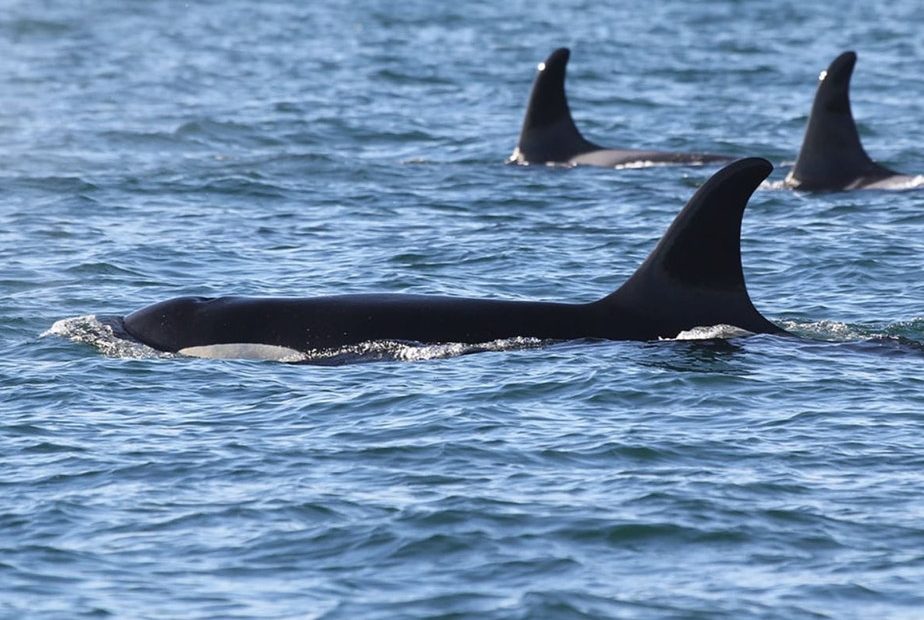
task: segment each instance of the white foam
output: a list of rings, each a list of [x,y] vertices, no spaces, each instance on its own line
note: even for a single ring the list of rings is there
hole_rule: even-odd
[[[738,327],[726,324],[719,324],[711,326],[698,326],[688,330],[681,331],[673,340],[701,340],[728,339],[752,335],[752,332]]]
[[[107,356],[125,358],[143,358],[170,357],[171,354],[157,351],[139,342],[126,339],[117,335],[112,326],[113,322],[112,318],[101,319],[94,315],[77,316],[58,320],[47,330],[41,334],[42,337],[53,336],[63,337],[74,342],[88,344],[94,347]]]
[[[790,321],[782,321],[782,326],[788,331],[807,338],[832,341],[845,341],[866,338],[867,334],[843,322],[824,320],[809,322]]]
[[[517,337],[475,344],[455,343],[424,344],[395,341],[371,341],[349,346],[320,351],[313,351],[307,354],[304,361],[320,363],[343,363],[363,361],[391,360],[398,361],[423,361],[450,358],[476,352],[515,350],[540,346],[544,341],[534,338]]]
[[[765,180],[759,184],[759,189],[766,190],[787,190],[792,189],[787,176],[787,179],[774,181]]]
[[[613,165],[613,168],[617,170],[623,170],[640,169],[670,165],[670,162],[658,162],[646,160],[636,161]]]

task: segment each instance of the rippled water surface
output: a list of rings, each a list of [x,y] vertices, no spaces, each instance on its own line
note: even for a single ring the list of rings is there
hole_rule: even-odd
[[[6,618],[920,618],[924,610],[924,191],[802,194],[778,188],[801,141],[818,73],[844,48],[859,51],[851,98],[866,148],[880,163],[909,174],[924,174],[924,14],[915,0],[833,6],[828,2],[422,2],[12,2],[0,14],[0,616]],[[160,355],[105,337],[105,319],[175,295],[316,295],[346,292],[399,292],[591,302],[615,289],[644,258],[688,197],[717,168],[669,167],[617,170],[503,166],[516,140],[536,64],[558,45],[573,48],[567,83],[575,118],[587,137],[604,145],[764,156],[778,167],[744,214],[743,263],[755,306],[801,338],[706,333],[720,338],[647,342],[512,342],[362,350],[366,363],[329,367]]]

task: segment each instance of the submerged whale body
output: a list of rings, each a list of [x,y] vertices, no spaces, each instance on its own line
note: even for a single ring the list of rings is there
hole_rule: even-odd
[[[593,303],[557,303],[393,294],[341,295],[307,298],[182,297],[149,305],[122,318],[121,327],[128,336],[157,350],[212,357],[207,350],[223,349],[222,357],[265,357],[267,349],[308,353],[331,350],[380,340],[421,343],[483,343],[520,337],[546,340],[597,339],[642,340],[676,337],[680,332],[701,326],[730,325],[755,333],[785,333],[755,310],[746,290],[740,255],[740,227],[747,200],[773,168],[766,160],[754,158],[736,161],[715,174],[691,197],[648,258],[617,291]]]
[[[564,86],[566,67],[571,52],[566,48],[558,48],[539,67],[532,89],[517,146],[507,161],[518,164],[540,164],[591,165],[605,167],[627,166],[635,164],[699,164],[731,160],[727,156],[698,153],[684,153],[648,150],[622,149],[611,149],[596,145],[583,137],[573,121],[566,97]]]
[[[863,189],[886,189],[913,186],[917,177],[900,174],[874,162],[863,148],[852,113],[849,97],[850,81],[857,57],[853,51],[847,51],[838,56],[821,75],[801,148],[794,167],[785,179],[784,184],[795,189],[813,191]]]

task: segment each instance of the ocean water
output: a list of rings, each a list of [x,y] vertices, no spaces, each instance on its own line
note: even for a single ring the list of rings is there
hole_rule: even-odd
[[[876,160],[908,174],[924,174],[924,15],[917,0],[874,3],[778,2],[460,2],[10,1],[0,17],[0,618],[921,618],[924,611],[924,190],[802,194],[778,188],[801,142],[818,74],[843,49],[859,52],[851,97],[865,147]],[[587,302],[613,291],[641,262],[686,200],[717,167],[658,167],[624,170],[508,166],[536,65],[559,45],[573,49],[567,85],[575,118],[588,139],[610,146],[717,152],[769,158],[777,168],[744,213],[742,254],[751,297],[763,314],[801,337],[748,336],[713,329],[714,338],[652,342],[515,342],[363,350],[361,363],[333,367],[163,356],[108,338],[101,320],[176,295],[315,295],[345,292],[399,292]]]

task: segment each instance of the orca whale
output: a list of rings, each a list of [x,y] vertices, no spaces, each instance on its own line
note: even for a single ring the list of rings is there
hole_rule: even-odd
[[[676,337],[680,332],[702,326],[729,325],[755,333],[786,333],[757,312],[747,293],[741,262],[740,234],[743,212],[752,193],[773,169],[769,162],[758,157],[736,161],[716,173],[691,197],[647,259],[617,291],[592,303],[559,303],[395,294],[352,294],[304,298],[182,297],[156,303],[122,317],[119,332],[156,350],[206,357],[250,357],[265,360],[274,351],[312,354],[369,342],[454,343],[478,344],[519,337],[552,340],[594,339],[645,340]]]
[[[848,51],[838,56],[821,75],[808,122],[803,143],[794,166],[785,179],[784,185],[796,189],[810,191],[866,189],[886,189],[913,186],[919,178],[901,174],[874,162],[863,148],[852,113],[849,98],[850,81],[857,58],[856,52]]]
[[[729,161],[732,157],[702,153],[683,153],[651,150],[611,149],[599,146],[585,139],[577,128],[572,118],[565,92],[564,83],[567,63],[570,56],[569,48],[559,48],[552,52],[546,60],[538,66],[538,72],[533,85],[517,146],[506,162],[523,165],[538,164],[587,165],[611,167],[645,164],[699,164]]]

